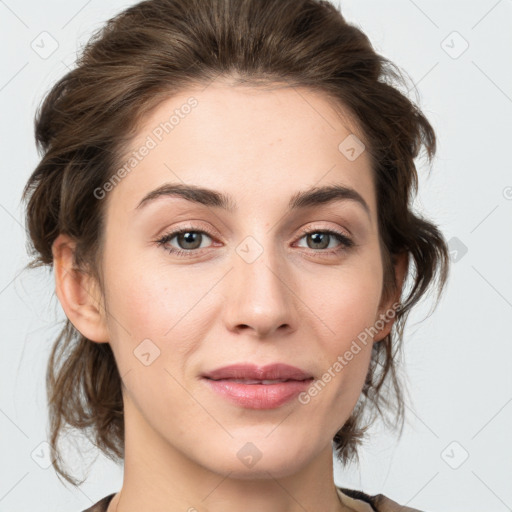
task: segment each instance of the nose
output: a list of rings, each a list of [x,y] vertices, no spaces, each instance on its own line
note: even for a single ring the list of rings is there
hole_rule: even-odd
[[[265,338],[290,333],[297,328],[298,316],[297,306],[298,300],[290,277],[291,273],[287,267],[283,256],[279,256],[269,249],[262,250],[260,255],[253,260],[257,247],[249,242],[248,250],[235,251],[233,257],[233,267],[227,277],[227,300],[223,310],[225,322],[229,331],[239,334],[245,331],[251,331],[256,338]]]

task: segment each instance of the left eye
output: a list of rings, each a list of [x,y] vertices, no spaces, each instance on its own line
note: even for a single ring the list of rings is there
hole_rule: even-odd
[[[313,249],[327,249],[333,246],[329,247],[331,241],[336,240],[341,243],[342,246],[351,246],[351,240],[343,234],[333,231],[310,231],[306,233],[300,238],[307,238],[308,248]]]

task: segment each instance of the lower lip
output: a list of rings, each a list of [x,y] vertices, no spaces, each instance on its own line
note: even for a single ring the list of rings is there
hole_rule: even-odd
[[[310,386],[312,379],[301,381],[289,381],[272,384],[246,384],[230,381],[232,380],[215,380],[204,378],[203,380],[217,393],[239,406],[251,409],[273,409],[281,406],[288,402]]]

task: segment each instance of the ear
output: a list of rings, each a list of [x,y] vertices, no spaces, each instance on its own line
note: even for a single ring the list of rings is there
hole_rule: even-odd
[[[78,331],[89,340],[102,343],[110,341],[106,324],[101,291],[96,279],[85,271],[77,269],[74,264],[74,254],[76,243],[68,235],[60,234],[52,244],[53,262],[56,287],[56,293],[67,317]]]
[[[400,302],[400,298],[408,267],[409,257],[408,252],[405,251],[392,256],[396,280],[396,291],[385,303],[381,303],[375,324],[379,326],[384,322],[384,326],[374,338],[374,343],[383,340],[390,332],[393,324],[396,318],[396,309],[392,306]]]

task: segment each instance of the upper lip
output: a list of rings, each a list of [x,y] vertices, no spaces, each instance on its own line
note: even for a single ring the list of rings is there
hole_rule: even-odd
[[[264,380],[305,380],[313,378],[311,374],[296,367],[282,363],[269,364],[264,366],[258,366],[248,363],[239,363],[215,369],[204,374],[201,376],[212,380],[231,379]]]

